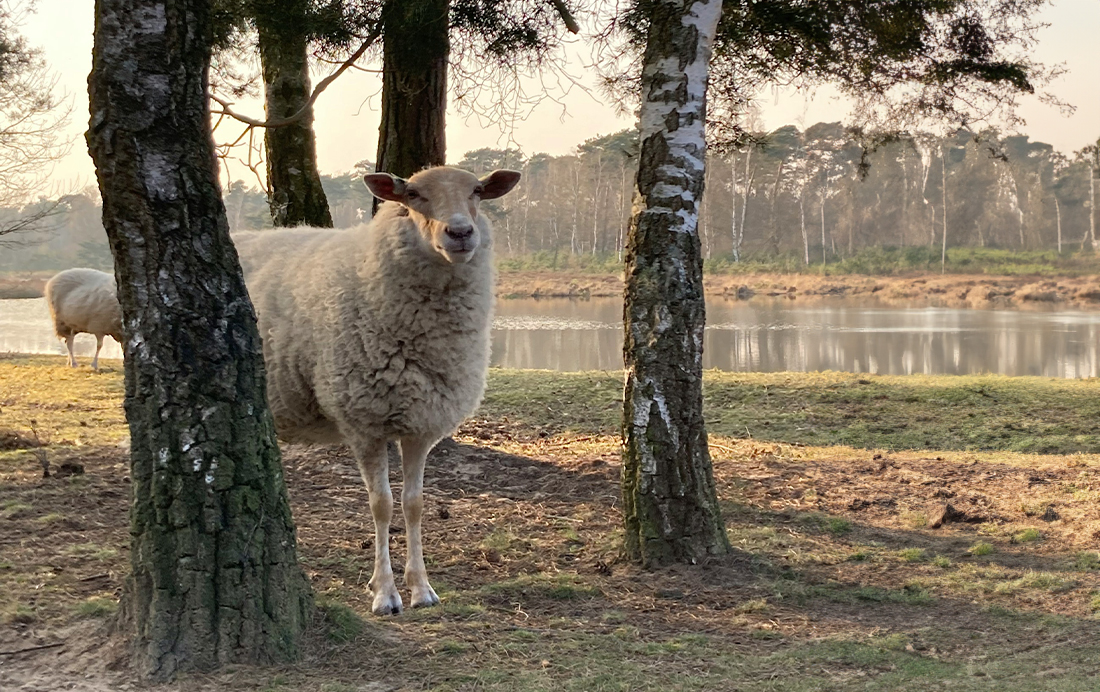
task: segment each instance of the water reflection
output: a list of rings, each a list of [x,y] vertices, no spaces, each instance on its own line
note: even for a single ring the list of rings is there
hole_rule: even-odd
[[[834,304],[800,305],[794,300],[757,300],[745,302],[715,300],[708,304],[708,326],[704,340],[704,367],[735,371],[804,371],[833,370],[887,374],[951,374],[992,373],[1057,377],[1096,377],[1100,372],[1097,344],[1100,336],[1100,313],[992,311],[933,308],[888,308],[871,305]],[[550,300],[501,300],[492,335],[494,366],[564,370],[621,369],[622,305],[617,299],[596,299],[588,301]],[[41,300],[0,300],[0,351],[62,354],[65,349],[52,333],[45,301]],[[94,339],[88,335],[77,336],[77,356],[89,358],[94,350]],[[110,339],[105,340],[103,357],[120,358],[122,349]]]
[[[1059,377],[1093,377],[1099,374],[1097,343],[1100,336],[1100,313],[993,311],[934,308],[892,308],[830,304],[804,306],[785,300],[740,302],[716,300],[708,303],[708,325],[704,340],[704,367],[733,371],[808,371],[831,370],[885,374],[964,374],[989,373]],[[494,333],[494,364],[499,366],[572,370],[621,368],[621,304],[618,300],[566,301],[501,301],[499,323],[508,327]],[[538,315],[536,322],[524,322],[527,315]]]
[[[45,298],[19,300],[0,300],[0,352],[67,354],[64,344],[54,333]],[[93,335],[81,334],[76,336],[74,343],[74,352],[81,364],[86,365],[95,352],[95,339]],[[100,354],[100,358],[122,359],[121,346],[111,338],[106,337]]]

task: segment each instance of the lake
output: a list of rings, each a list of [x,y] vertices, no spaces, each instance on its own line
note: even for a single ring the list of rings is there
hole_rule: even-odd
[[[1100,376],[1100,312],[977,310],[934,308],[900,308],[840,301],[803,304],[791,300],[766,298],[747,301],[714,300],[708,303],[708,325],[704,340],[704,367],[733,371],[808,371],[831,370],[879,374],[965,374],[990,373],[1068,378]],[[619,299],[526,299],[499,301],[492,339],[494,366],[562,370],[613,370],[622,368],[622,307]],[[44,299],[0,300],[0,351],[64,354],[64,345],[54,337]],[[94,338],[89,335],[77,336],[77,353],[84,363],[94,352]],[[102,357],[121,358],[120,347],[108,337]]]

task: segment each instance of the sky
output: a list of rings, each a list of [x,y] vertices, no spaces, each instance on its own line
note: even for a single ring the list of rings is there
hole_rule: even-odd
[[[1021,98],[1019,112],[1028,123],[1018,130],[1036,140],[1047,142],[1066,154],[1095,142],[1100,133],[1100,42],[1096,38],[1096,28],[1100,26],[1100,0],[1056,0],[1039,15],[1051,26],[1041,31],[1034,58],[1049,65],[1063,64],[1068,73],[1047,87],[1054,95],[1077,108],[1071,117],[1029,95]],[[613,105],[601,101],[592,70],[584,68],[588,55],[586,47],[576,40],[568,49],[570,57],[567,69],[581,83],[556,99],[544,101],[504,133],[499,126],[449,110],[447,130],[448,159],[457,161],[465,151],[483,147],[519,146],[525,153],[567,154],[584,140],[633,126],[633,118],[617,112]],[[94,183],[94,169],[81,137],[88,121],[87,78],[91,63],[94,0],[37,0],[37,10],[20,29],[30,44],[39,48],[59,77],[58,89],[71,101],[73,111],[68,131],[73,140],[72,152],[57,165],[52,178],[59,187],[70,189]],[[348,70],[322,94],[317,104],[315,126],[320,171],[335,173],[351,170],[356,162],[375,157],[379,117],[380,80],[377,74]],[[769,130],[790,124],[845,120],[850,105],[829,89],[819,89],[811,100],[789,89],[765,94],[760,103],[764,125]],[[233,109],[262,119],[262,102],[242,100]],[[252,177],[242,166],[232,171],[233,178]]]

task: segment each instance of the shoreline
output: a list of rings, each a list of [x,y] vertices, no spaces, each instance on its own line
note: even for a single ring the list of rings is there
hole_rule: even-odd
[[[744,275],[714,274],[704,276],[704,290],[707,296],[746,301],[755,297],[775,297],[804,301],[871,298],[884,304],[983,309],[1058,306],[1089,310],[1100,309],[1100,275],[1056,277],[1009,275],[915,273],[910,275],[890,276],[847,275],[831,276],[792,274],[757,273]],[[502,299],[533,298],[600,298],[621,297],[624,281],[617,275],[552,272],[501,272],[498,278],[498,296]]]
[[[891,276],[753,273],[749,274],[712,274],[704,276],[704,290],[708,297],[741,300],[761,297],[783,298],[806,302],[821,300],[870,299],[888,305],[985,309],[996,308],[1020,309],[1040,307],[1057,307],[1091,310],[1100,309],[1100,275],[1056,276],[917,273]],[[616,274],[590,274],[578,272],[532,271],[517,272],[501,271],[498,275],[497,297],[503,300],[564,298],[577,299],[622,297],[623,278]],[[23,272],[0,276],[0,299],[42,298],[45,284],[54,272]]]

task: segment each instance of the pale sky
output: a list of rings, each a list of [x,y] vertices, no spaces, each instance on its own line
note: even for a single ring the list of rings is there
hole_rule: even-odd
[[[1041,33],[1034,55],[1038,61],[1050,65],[1063,63],[1069,72],[1048,88],[1053,94],[1077,108],[1070,118],[1033,97],[1022,97],[1019,112],[1027,122],[1020,131],[1067,154],[1093,142],[1100,136],[1100,43],[1095,36],[1100,23],[1100,0],[1057,0],[1040,15],[1050,26]],[[73,102],[73,114],[69,127],[74,142],[72,152],[55,170],[54,179],[63,189],[94,183],[94,170],[81,137],[87,123],[87,75],[90,69],[93,25],[93,0],[38,0],[38,10],[21,29],[29,43],[41,49],[59,77],[59,87]],[[453,110],[447,117],[448,160],[456,161],[468,150],[483,147],[504,147],[511,141],[528,153],[566,154],[584,140],[632,126],[632,118],[619,116],[611,106],[600,102],[598,91],[575,88],[557,102],[545,101],[505,136],[497,126],[459,117]],[[374,158],[377,140],[380,80],[377,75],[349,70],[322,94],[315,111],[319,166],[324,173],[349,171],[357,161]],[[761,102],[764,124],[769,130],[788,124],[844,120],[849,106],[822,89],[811,102],[795,92],[778,92],[766,96]],[[591,88],[596,80],[583,67],[588,50],[577,42],[570,49],[573,55],[569,70]],[[262,119],[262,103],[242,101],[234,109]]]

